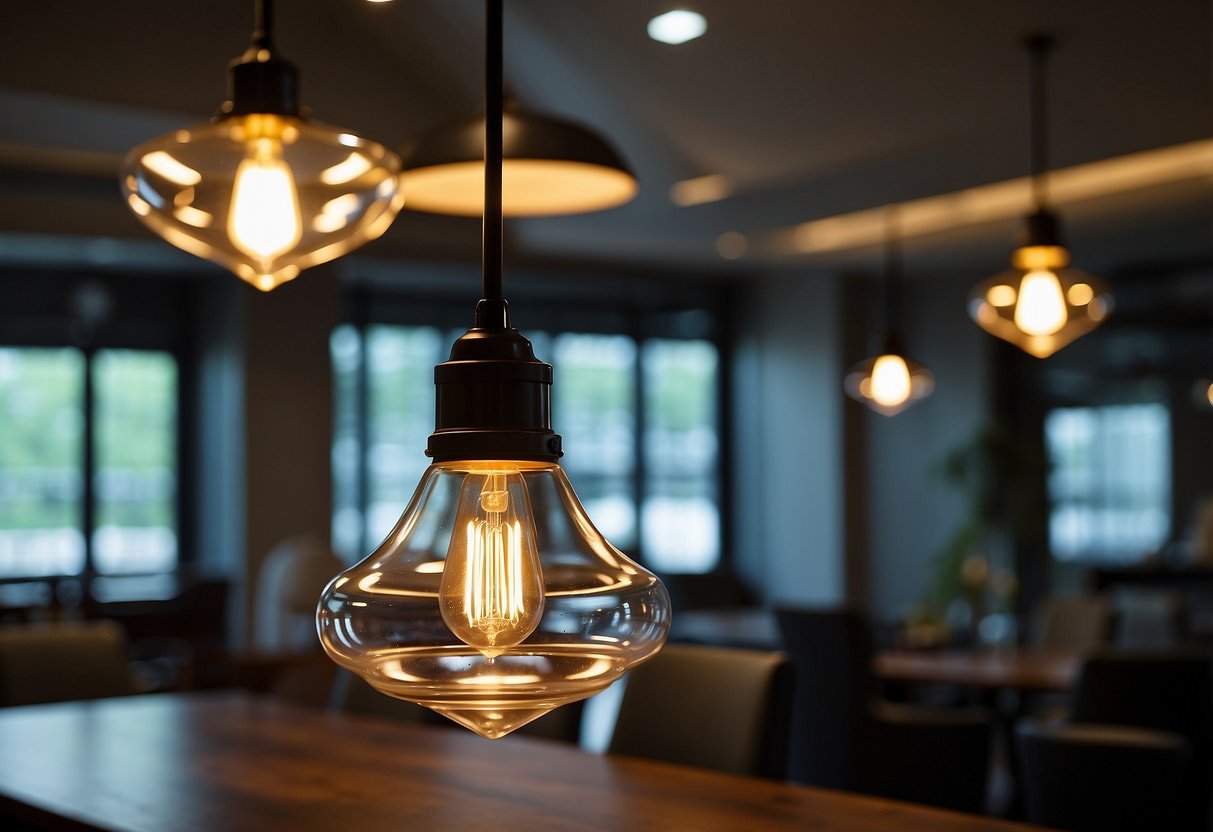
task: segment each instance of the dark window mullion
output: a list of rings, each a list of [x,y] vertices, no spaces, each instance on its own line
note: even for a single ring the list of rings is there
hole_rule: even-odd
[[[647,560],[644,548],[644,527],[643,514],[646,492],[645,428],[646,392],[643,355],[645,340],[639,314],[632,316],[631,333],[636,345],[633,369],[634,377],[634,396],[633,419],[634,446],[633,487],[636,523],[635,530],[635,549],[638,560],[643,563]]]
[[[84,355],[83,391],[82,492],[81,522],[85,554],[85,566],[82,575],[85,597],[91,597],[91,582],[96,573],[94,558],[94,529],[96,520],[94,475],[96,466],[96,386],[94,372],[94,363],[96,352],[91,346],[83,349]]]

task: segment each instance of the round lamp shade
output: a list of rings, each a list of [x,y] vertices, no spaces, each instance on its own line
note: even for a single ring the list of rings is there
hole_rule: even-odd
[[[637,181],[616,151],[602,138],[586,128],[564,120],[522,112],[506,112],[503,122],[503,214],[514,217],[534,217],[584,213],[612,208],[630,201],[638,191]],[[484,117],[470,118],[430,131],[403,150],[404,170],[400,177],[409,209],[468,217],[481,216],[484,206]]]

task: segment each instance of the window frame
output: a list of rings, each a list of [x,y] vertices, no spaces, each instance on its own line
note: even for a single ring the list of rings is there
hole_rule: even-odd
[[[186,280],[123,276],[90,272],[58,272],[43,274],[26,272],[0,273],[11,301],[0,317],[0,348],[77,349],[82,357],[80,530],[84,541],[84,566],[79,574],[0,575],[0,585],[79,582],[84,598],[91,598],[93,580],[178,575],[196,562],[193,508],[195,504],[194,458],[190,451],[195,419],[193,393],[196,369],[190,344],[189,284]],[[168,571],[103,574],[95,566],[96,498],[94,476],[97,470],[95,361],[98,351],[117,350],[167,353],[176,364],[175,427],[176,485],[172,507],[177,541],[176,567]],[[85,285],[102,288],[117,314],[92,328],[71,313],[76,292]],[[56,598],[51,604],[63,603],[64,598]]]
[[[721,287],[696,281],[662,283],[640,282],[647,290],[636,292],[636,281],[606,280],[591,286],[583,298],[574,292],[571,301],[552,297],[542,283],[522,282],[521,291],[510,291],[517,304],[511,308],[513,323],[525,337],[529,332],[543,332],[553,340],[561,334],[625,335],[633,339],[637,350],[632,375],[636,405],[632,412],[633,443],[636,463],[630,477],[635,504],[636,542],[626,553],[642,563],[648,563],[643,547],[642,519],[647,469],[644,451],[646,385],[642,357],[646,340],[702,340],[711,343],[718,353],[714,407],[718,444],[714,486],[718,501],[719,556],[715,565],[703,575],[733,572],[731,537],[731,425],[729,401],[730,361],[726,294]],[[426,290],[392,290],[373,285],[354,285],[344,293],[340,325],[352,326],[358,334],[361,353],[354,388],[359,400],[356,410],[356,433],[360,449],[355,480],[356,500],[362,514],[360,557],[370,552],[379,541],[370,539],[364,520],[370,491],[365,449],[370,438],[369,403],[370,373],[366,352],[366,327],[378,325],[464,330],[472,324],[476,291],[465,286],[462,293],[437,294]],[[699,316],[699,325],[691,324],[683,333],[671,332],[671,321],[683,316]],[[536,355],[539,360],[550,363],[552,356]],[[619,297],[639,298],[628,302],[618,302]]]

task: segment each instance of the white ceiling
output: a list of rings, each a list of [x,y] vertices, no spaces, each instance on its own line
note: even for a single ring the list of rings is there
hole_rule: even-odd
[[[679,4],[703,11],[710,25],[704,38],[671,48],[645,36],[647,18],[675,4],[650,0],[507,0],[505,49],[508,83],[525,106],[593,124],[619,147],[641,178],[642,194],[630,205],[602,214],[511,223],[513,243],[525,255],[735,270],[747,265],[719,260],[714,240],[726,230],[754,235],[808,220],[1022,176],[1027,166],[1025,58],[1018,41],[1030,29],[1051,29],[1063,39],[1053,66],[1054,164],[1066,166],[1207,137],[1213,132],[1213,14],[1209,0],[1062,0],[994,3],[965,0],[704,0]],[[224,96],[225,64],[245,48],[252,0],[125,0],[121,3],[45,0],[0,6],[0,30],[7,34],[0,56],[0,231],[146,237],[119,202],[110,178],[118,154],[157,133],[210,116]],[[303,98],[317,117],[392,144],[481,106],[482,4],[476,0],[278,0],[278,45],[301,68]],[[1191,258],[1209,253],[1213,231],[1213,179],[1094,205],[1067,207],[1076,254],[1097,258],[1096,267],[1160,257]],[[475,256],[477,223],[405,212],[387,236],[366,250],[376,255]],[[1015,228],[1010,220],[911,241],[913,262],[980,269],[1001,263]],[[718,173],[733,183],[733,197],[688,209],[673,206],[666,193],[674,181]],[[798,266],[832,267],[873,260],[873,251],[857,251],[788,260]]]

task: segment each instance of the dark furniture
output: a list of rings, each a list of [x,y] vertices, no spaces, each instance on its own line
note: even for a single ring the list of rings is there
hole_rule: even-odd
[[[1133,832],[1150,829],[1165,830],[1193,829],[1184,821],[1183,788],[1190,747],[1182,736],[1153,730],[1103,725],[1053,724],[1024,720],[1016,728],[1017,749],[1022,763],[1024,800],[1029,821],[1075,832]]]

